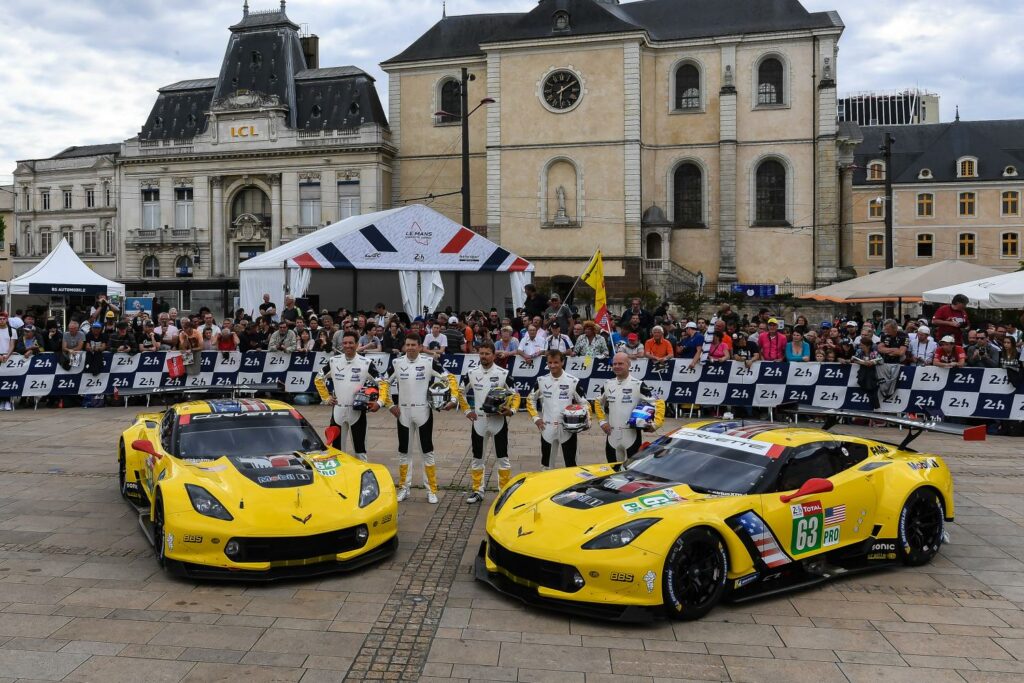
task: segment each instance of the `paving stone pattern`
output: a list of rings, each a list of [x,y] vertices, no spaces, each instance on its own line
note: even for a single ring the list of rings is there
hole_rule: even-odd
[[[956,478],[956,523],[950,526],[951,542],[929,566],[862,574],[810,590],[718,609],[697,623],[609,624],[528,609],[472,581],[471,566],[484,531],[483,507],[463,504],[468,481],[469,422],[456,412],[437,416],[435,440],[442,492],[440,505],[429,505],[422,487],[399,509],[400,548],[391,560],[350,574],[266,585],[182,581],[166,576],[157,568],[131,509],[116,490],[116,437],[138,408],[98,410],[23,410],[0,414],[0,681],[263,681],[422,680],[612,683],[690,680],[978,683],[1024,681],[1024,460],[1020,440],[993,436],[985,443],[965,443],[944,435],[923,435],[914,446],[944,455]],[[538,467],[537,432],[522,415],[514,421],[509,440],[515,471]],[[393,418],[375,414],[369,436],[371,456],[397,471]],[[601,438],[595,430],[582,436],[582,463],[603,461]],[[327,409],[313,406],[302,410],[320,428],[330,419]],[[850,430],[893,441],[895,430]]]

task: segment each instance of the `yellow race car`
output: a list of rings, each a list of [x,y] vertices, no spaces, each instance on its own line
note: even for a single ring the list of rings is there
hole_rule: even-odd
[[[760,422],[702,421],[677,430],[647,446],[621,466],[596,465],[519,475],[500,493],[489,512],[474,571],[478,579],[525,602],[592,617],[638,622],[662,615],[683,620],[701,618],[723,598],[736,601],[818,583],[841,574],[893,564],[922,565],[933,559],[944,539],[944,522],[953,520],[953,481],[941,457],[912,452],[907,445],[924,429],[983,439],[985,429],[870,414],[802,409],[827,416],[825,429]],[[900,445],[827,432],[841,416],[866,417],[904,425],[908,435]]]
[[[119,441],[119,479],[122,495],[139,509],[140,524],[154,546],[157,561],[171,573],[194,578],[264,580],[315,575],[363,566],[392,554],[397,546],[397,497],[392,477],[383,465],[367,463],[325,445],[303,415],[280,400],[224,399],[185,401],[160,412],[139,414]]]

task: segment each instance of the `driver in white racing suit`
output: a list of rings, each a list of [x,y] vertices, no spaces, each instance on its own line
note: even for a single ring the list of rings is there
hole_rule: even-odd
[[[354,331],[344,331],[341,343],[343,353],[330,358],[321,371],[322,377],[331,379],[333,384],[333,394],[328,402],[333,408],[331,424],[340,427],[340,436],[330,445],[344,451],[348,433],[351,432],[355,454],[359,459],[366,461],[366,436],[367,422],[366,411],[353,409],[353,399],[367,381],[379,379],[379,374],[373,362],[364,356],[357,354],[358,336]],[[368,410],[375,413],[383,404],[379,401],[369,403]]]
[[[475,504],[483,501],[485,472],[484,450],[487,439],[493,437],[496,461],[499,478],[499,488],[504,488],[510,479],[511,465],[508,456],[508,434],[507,417],[513,415],[520,405],[520,397],[512,385],[509,371],[495,364],[495,350],[493,342],[486,340],[479,344],[478,351],[480,362],[478,366],[462,376],[458,398],[460,407],[472,424],[471,438],[473,458],[471,470],[472,490],[465,503]],[[482,409],[490,391],[507,387],[511,393],[507,403],[501,406],[496,413],[486,413]],[[472,392],[472,401],[466,395]]]
[[[403,501],[408,498],[412,481],[410,469],[409,445],[411,429],[418,431],[429,503],[438,503],[437,492],[438,488],[435,462],[433,454],[432,428],[433,423],[429,397],[430,385],[435,378],[447,383],[452,397],[457,396],[458,388],[455,376],[450,374],[436,361],[431,357],[420,353],[421,345],[418,335],[409,335],[404,342],[405,355],[395,358],[390,372],[380,386],[380,400],[397,419],[399,461],[398,500]],[[450,410],[456,406],[455,400],[451,400],[444,406],[443,410]]]
[[[607,380],[602,388],[600,397],[595,401],[594,408],[599,424],[606,435],[606,458],[609,463],[622,461],[636,453],[641,445],[643,431],[653,432],[663,424],[665,412],[665,401],[655,397],[650,387],[641,380],[633,377],[629,374],[630,360],[626,353],[620,352],[615,354],[612,361],[613,378]],[[641,429],[630,425],[629,422],[632,412],[641,401],[649,403],[655,410],[652,422]]]
[[[549,470],[552,446],[556,443],[560,445],[566,467],[576,467],[577,434],[568,432],[561,425],[563,411],[571,404],[578,404],[590,411],[590,403],[578,392],[579,379],[563,371],[565,355],[561,350],[551,350],[546,353],[546,357],[549,373],[538,378],[536,387],[526,398],[527,410],[541,434],[542,469]]]

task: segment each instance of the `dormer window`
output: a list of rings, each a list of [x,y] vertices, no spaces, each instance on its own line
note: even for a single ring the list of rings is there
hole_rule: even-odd
[[[553,18],[553,30],[557,32],[564,32],[570,30],[570,18],[569,13],[563,10],[561,10],[554,13]]]
[[[873,160],[868,164],[867,177],[868,181],[883,181],[885,178],[885,163],[880,160]]]
[[[1006,166],[1003,172],[1003,177],[1017,177],[1018,172],[1015,166],[1009,165],[1011,166]]]
[[[932,179],[933,175],[931,170],[927,168],[922,168],[918,174],[918,178],[924,180]]]
[[[973,157],[963,157],[958,160],[958,177],[963,178],[972,178],[977,177],[977,167],[978,169],[977,159]]]

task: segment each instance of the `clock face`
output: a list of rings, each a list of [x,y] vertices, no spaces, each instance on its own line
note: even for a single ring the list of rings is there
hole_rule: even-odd
[[[581,84],[577,75],[570,71],[561,70],[554,72],[548,76],[543,85],[543,98],[549,107],[559,110],[565,110],[574,106],[580,99],[582,92]]]

